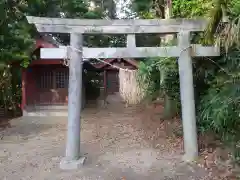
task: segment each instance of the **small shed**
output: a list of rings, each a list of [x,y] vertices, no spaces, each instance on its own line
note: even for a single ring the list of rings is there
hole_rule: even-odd
[[[31,61],[30,65],[26,68],[22,68],[22,101],[21,106],[24,116],[38,115],[45,116],[51,115],[56,116],[63,116],[67,115],[68,95],[69,67],[63,65],[63,59],[40,59],[40,48],[57,48],[58,45],[48,41],[44,38],[36,39],[36,46],[33,54],[35,57],[35,59]],[[82,103],[82,107],[84,107],[86,102],[85,97],[85,91],[84,70],[83,72],[83,76]],[[95,70],[94,66],[87,62],[84,62],[83,69],[91,70]]]
[[[63,56],[55,54],[61,45],[57,42],[51,37],[47,36],[42,36],[36,40],[36,45],[34,50],[32,54],[32,60],[28,68],[22,68],[22,101],[21,105],[22,111],[24,116],[67,116],[68,98],[68,90],[69,72],[69,68],[63,64]],[[82,107],[84,107],[86,103],[86,93],[85,93],[87,85],[85,74],[84,71],[91,71],[100,72],[102,81],[101,85],[104,90],[104,96],[118,92],[119,92],[119,69],[115,67],[133,69],[138,69],[138,61],[131,59],[120,59],[105,59],[104,62],[100,62],[92,64],[88,61],[84,61],[83,66],[83,72]],[[44,53],[44,58],[41,58],[40,55],[41,48],[47,49],[48,53]],[[45,57],[49,55],[49,58]]]
[[[118,68],[132,69],[133,70],[138,69],[138,61],[137,61],[133,59],[126,59],[121,58],[117,59],[105,59],[104,62],[101,62],[94,65],[98,70],[102,72],[102,77],[103,81],[102,86],[105,90],[105,95],[113,94],[117,92],[119,92],[119,70]]]

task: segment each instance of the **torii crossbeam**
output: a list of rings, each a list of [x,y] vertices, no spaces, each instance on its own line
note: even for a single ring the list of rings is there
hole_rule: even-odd
[[[190,45],[190,32],[204,31],[207,25],[207,21],[203,19],[194,20],[190,19],[176,19],[164,20],[160,19],[140,20],[96,20],[49,18],[32,17],[27,16],[29,23],[34,24],[39,32],[70,33],[70,46],[79,51],[71,50],[70,61],[69,93],[68,116],[68,130],[66,150],[66,157],[61,161],[60,166],[63,169],[74,169],[83,163],[84,158],[80,156],[80,128],[82,76],[82,64],[83,58],[128,58],[151,57],[179,57],[178,62],[179,66],[180,86],[182,112],[182,116],[184,136],[184,145],[185,155],[183,159],[193,161],[198,155],[197,134],[196,125],[194,91],[193,85],[192,66],[192,56],[220,56],[220,51],[219,47],[204,47],[200,45]],[[83,47],[83,39],[82,34],[127,34],[127,47],[123,48],[89,48]],[[135,34],[139,33],[178,33],[178,46],[164,47],[136,47]],[[67,48],[58,48],[56,49],[41,49],[41,58],[67,58]]]

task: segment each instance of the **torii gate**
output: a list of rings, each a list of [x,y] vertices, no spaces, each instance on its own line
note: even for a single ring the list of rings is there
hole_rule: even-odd
[[[84,157],[80,157],[80,127],[82,76],[82,64],[83,58],[128,58],[151,57],[179,57],[178,61],[179,67],[182,114],[184,137],[184,148],[185,152],[184,159],[188,161],[192,161],[198,157],[198,152],[196,122],[194,92],[192,70],[192,56],[220,56],[220,51],[219,47],[204,47],[200,45],[190,45],[190,32],[204,31],[207,25],[207,21],[203,19],[194,20],[192,19],[172,19],[166,20],[162,19],[136,20],[102,20],[47,18],[27,16],[29,23],[34,24],[39,32],[60,33],[70,33],[70,46],[74,48],[71,52],[69,71],[70,71],[69,83],[68,128],[66,148],[66,157],[60,162],[60,168],[65,169],[77,169],[84,161]],[[83,34],[127,34],[127,47],[123,48],[89,48],[83,47]],[[136,47],[135,33],[178,33],[178,46],[164,47]],[[67,48],[57,48],[52,58],[62,58],[67,56]],[[42,58],[47,52],[54,49],[42,49]]]

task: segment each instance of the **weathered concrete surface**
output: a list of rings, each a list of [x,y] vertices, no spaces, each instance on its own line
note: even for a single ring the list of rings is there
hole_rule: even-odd
[[[81,157],[76,160],[69,159],[66,157],[62,159],[60,163],[60,169],[67,170],[76,170],[80,168],[84,165],[86,158],[87,157]]]
[[[28,22],[31,24],[35,24],[38,31],[41,32],[48,32],[71,33],[77,33],[98,34],[102,33],[109,34],[113,34],[150,33],[173,33],[178,32],[182,30],[193,31],[204,31],[207,26],[207,20],[205,19],[145,19],[129,19],[115,20],[83,19],[73,19],[53,18],[35,17],[31,16],[27,16]]]
[[[183,48],[184,50],[178,60],[179,73],[180,85],[180,89],[182,113],[183,128],[184,136],[184,147],[185,151],[184,160],[189,161],[193,161],[197,159],[198,155],[197,133],[196,122],[194,91],[193,76],[192,63],[191,52],[191,48],[189,48],[190,44],[190,32],[182,32],[180,33],[179,34],[179,46]]]
[[[77,163],[76,162],[80,157],[80,132],[81,122],[82,90],[82,81],[83,81],[82,77],[83,59],[81,49],[82,51],[83,38],[82,34],[70,34],[70,45],[80,50],[79,52],[75,51],[71,51],[71,56],[69,70],[69,78],[68,99],[68,123],[66,147],[66,158],[70,161],[74,161],[73,165]],[[66,165],[65,159],[60,163]],[[67,167],[65,166],[59,166],[62,167]]]
[[[182,48],[180,47],[175,46],[165,47],[138,47],[134,48],[133,46],[134,42],[131,43],[133,44],[128,44],[128,48],[119,48],[121,47],[116,48],[112,47],[113,48],[90,48],[84,47],[83,50],[83,57],[87,59],[90,58],[130,58],[151,57],[177,57],[181,54]],[[219,48],[211,46],[207,47],[202,46],[198,44],[192,44],[192,48],[191,55],[196,57],[209,56],[219,56],[220,52]],[[66,49],[54,48],[42,48],[42,53],[41,55],[43,58],[50,57],[53,59],[61,59],[67,57],[67,51]],[[133,47],[129,50],[130,45],[131,46]],[[130,37],[128,42],[130,43]]]
[[[1,132],[4,136],[0,142],[0,169],[1,179],[14,180],[24,179],[25,180],[75,180],[79,179],[84,180],[118,180],[122,179],[131,180],[171,180],[189,180],[212,179],[207,177],[208,172],[201,168],[187,165],[181,161],[182,153],[182,143],[181,138],[173,138],[171,134],[172,130],[168,129],[169,123],[164,124],[158,119],[154,119],[147,114],[147,110],[128,107],[124,109],[124,105],[118,105],[114,101],[115,105],[110,104],[104,109],[87,109],[83,112],[81,138],[81,151],[82,155],[87,157],[86,161],[83,167],[77,170],[67,171],[60,170],[59,163],[64,155],[65,149],[66,129],[67,119],[63,118],[25,117],[11,121],[12,127]]]

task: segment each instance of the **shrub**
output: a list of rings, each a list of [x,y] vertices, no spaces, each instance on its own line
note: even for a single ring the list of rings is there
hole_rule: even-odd
[[[240,149],[239,145],[240,141],[240,75],[239,71],[240,67],[240,53],[238,49],[230,50],[230,53],[225,55],[217,61],[225,72],[221,71],[215,74],[215,78],[211,81],[207,82],[211,85],[206,94],[202,96],[200,103],[198,107],[198,127],[201,132],[210,131],[214,131],[223,141],[227,143],[232,150],[235,156],[236,160],[240,160],[239,157]]]

